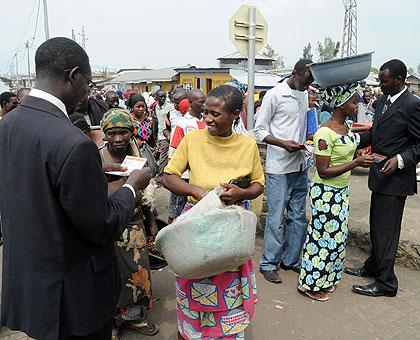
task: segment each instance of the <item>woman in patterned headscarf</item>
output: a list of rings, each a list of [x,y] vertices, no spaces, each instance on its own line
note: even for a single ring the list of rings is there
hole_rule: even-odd
[[[118,303],[116,317],[116,325],[113,331],[113,340],[119,339],[118,335],[120,326],[135,330],[144,335],[155,335],[158,331],[158,326],[148,320],[148,311],[151,307],[152,303],[151,283],[149,257],[147,249],[147,242],[144,227],[144,220],[141,199],[142,195],[139,191],[136,195],[136,209],[129,225],[116,243],[116,255],[122,283],[122,289]],[[122,109],[112,109],[106,112],[100,124],[105,136],[106,144],[99,151],[103,163],[122,163],[127,155],[139,157],[140,153],[136,142],[133,136],[136,124],[130,113]],[[118,180],[108,183],[108,196],[112,194],[126,183],[126,178],[122,177]]]
[[[157,145],[153,137],[153,122],[148,116],[148,111],[146,102],[145,98],[141,95],[136,93],[132,93],[126,103],[135,121],[135,125],[134,136],[139,145],[145,142],[151,147],[153,148]]]
[[[346,117],[355,117],[358,111],[357,100],[357,84],[349,84],[327,88],[322,95],[322,99],[333,111],[331,118],[323,124],[314,136],[314,145],[317,171],[312,181],[310,193],[312,218],[308,226],[303,252],[300,273],[298,281],[298,291],[318,301],[325,301],[329,299],[327,293],[332,293],[339,282],[344,268],[345,250],[348,232],[349,202],[349,191],[348,187],[351,170],[357,167],[369,167],[373,160],[372,156],[366,155],[354,158],[355,151],[357,146],[355,137],[346,121]]]

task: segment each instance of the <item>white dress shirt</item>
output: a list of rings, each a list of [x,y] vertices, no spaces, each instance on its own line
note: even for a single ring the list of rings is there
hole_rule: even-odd
[[[33,88],[32,88],[29,93],[28,95],[33,97],[40,98],[49,102],[57,107],[68,117],[68,114],[65,106],[63,102],[58,98],[49,93],[39,89]]]
[[[402,90],[394,96],[388,95],[387,101],[391,101],[391,105],[408,89],[406,88],[408,87],[404,86],[403,90]],[[403,169],[405,165],[404,166],[404,161],[401,155],[399,154],[396,155],[398,163],[398,167],[399,169]],[[356,138],[356,143],[359,144],[360,142],[360,138],[359,134],[355,134]]]
[[[254,132],[256,139],[261,142],[269,135],[282,140],[293,140],[303,145],[306,141],[306,137],[307,121],[306,114],[308,110],[308,96],[307,91],[300,91],[291,89],[286,80],[274,87],[267,92],[263,99],[261,107],[257,114]],[[290,153],[281,147],[267,144],[266,172],[273,174],[285,174],[299,171],[306,168],[304,155],[304,151],[299,151]]]
[[[32,88],[29,93],[28,95],[45,100],[56,106],[58,108],[68,117],[68,114],[65,106],[63,102],[58,98],[49,93],[39,89],[33,88]],[[126,187],[130,189],[134,196],[135,199],[136,197],[136,193],[133,187],[129,184],[124,184],[123,187]]]

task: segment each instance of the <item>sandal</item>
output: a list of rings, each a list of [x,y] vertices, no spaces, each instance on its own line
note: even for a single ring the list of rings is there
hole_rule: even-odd
[[[112,336],[111,340],[121,340],[120,335],[119,337],[120,333],[119,329],[114,327],[112,330]]]
[[[306,290],[301,286],[298,286],[298,292],[309,297],[314,300],[321,302],[324,302],[328,300],[329,299],[328,294],[327,296],[323,290],[317,292]]]
[[[324,289],[325,291],[329,293],[333,293],[336,289],[336,286],[334,285],[332,286],[331,286],[327,288]]]
[[[159,331],[159,328],[157,324],[149,321],[146,321],[148,322],[136,324],[132,323],[127,323],[123,326],[125,327],[132,330],[136,331],[143,335],[148,336],[152,336],[156,335]]]

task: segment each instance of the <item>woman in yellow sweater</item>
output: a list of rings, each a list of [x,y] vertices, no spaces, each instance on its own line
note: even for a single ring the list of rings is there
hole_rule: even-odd
[[[188,209],[219,184],[226,189],[220,198],[227,204],[234,204],[246,202],[259,196],[263,193],[264,176],[257,145],[253,138],[232,133],[232,125],[242,109],[243,101],[241,92],[232,86],[223,85],[211,90],[205,104],[204,119],[208,129],[192,131],[183,139],[165,170],[163,185],[176,194],[188,195],[188,202],[184,211]],[[178,328],[180,339],[244,339],[244,331],[253,316],[256,297],[255,270],[251,258],[235,271],[221,273],[213,277],[191,280],[177,277],[176,283]],[[249,178],[250,185],[244,189],[228,182],[240,178]],[[190,172],[190,183],[182,181],[181,176],[188,168]],[[192,294],[197,288],[204,294]],[[212,294],[209,300],[206,294]]]

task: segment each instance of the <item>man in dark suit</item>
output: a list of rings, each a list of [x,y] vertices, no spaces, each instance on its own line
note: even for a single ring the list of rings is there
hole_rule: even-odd
[[[372,192],[371,196],[370,219],[370,232],[372,247],[370,256],[361,268],[346,268],[346,272],[351,275],[362,276],[369,276],[375,278],[374,282],[365,286],[353,285],[353,292],[370,296],[395,296],[398,289],[398,282],[394,272],[394,266],[401,228],[401,224],[406,197],[417,193],[416,174],[416,165],[420,160],[420,99],[408,91],[405,85],[405,80],[407,73],[407,67],[399,60],[390,60],[380,68],[379,77],[381,89],[384,95],[379,98],[372,128],[368,132],[360,134],[359,149],[372,144],[372,152],[386,157],[382,159],[374,154],[375,162],[370,169],[369,180],[369,188]]]
[[[23,331],[33,338],[46,340],[67,339],[110,339],[116,302],[118,297],[120,284],[116,279],[114,243],[130,220],[135,204],[135,192],[145,187],[151,177],[149,169],[133,172],[126,185],[108,199],[107,194],[107,184],[96,145],[81,131],[73,126],[68,116],[83,97],[87,95],[91,74],[88,56],[78,44],[67,38],[53,38],[42,44],[36,52],[35,61],[37,77],[36,86],[15,110],[0,121],[0,205],[1,223],[4,236],[1,326]]]

